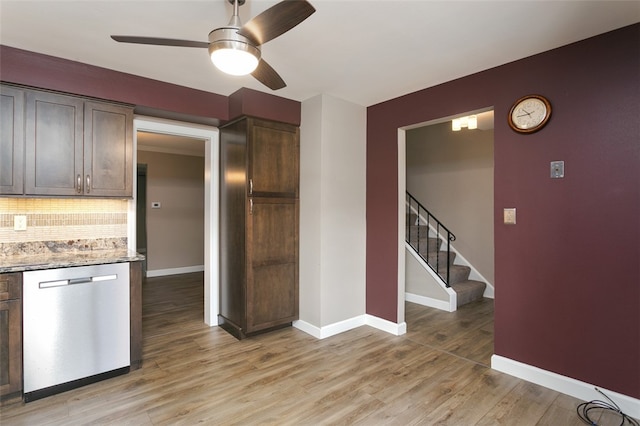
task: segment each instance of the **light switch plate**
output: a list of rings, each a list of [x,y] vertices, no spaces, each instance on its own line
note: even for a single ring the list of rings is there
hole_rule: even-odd
[[[27,216],[25,215],[15,215],[14,218],[14,230],[19,231],[25,231],[27,228]]]
[[[516,208],[504,208],[503,211],[503,216],[504,224],[516,225]]]
[[[564,161],[552,161],[550,164],[550,177],[553,178],[563,178],[564,176]]]

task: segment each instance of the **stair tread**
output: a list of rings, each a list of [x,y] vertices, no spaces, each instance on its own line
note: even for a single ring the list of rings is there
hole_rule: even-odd
[[[459,291],[471,291],[478,288],[482,288],[482,289],[486,288],[486,283],[484,282],[479,281],[475,280],[467,280],[459,283],[453,284],[451,286],[454,290]]]
[[[469,266],[456,264],[453,264],[449,266],[449,269],[450,271],[455,269],[456,270],[469,270],[471,269]],[[439,268],[439,269],[446,272],[446,264]]]

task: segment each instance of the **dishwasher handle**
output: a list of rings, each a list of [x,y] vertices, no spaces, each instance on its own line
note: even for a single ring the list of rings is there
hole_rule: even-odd
[[[83,284],[87,283],[104,281],[113,280],[117,279],[117,274],[111,274],[109,275],[105,275],[90,277],[75,278],[71,279],[63,280],[59,280],[44,282],[39,282],[39,289],[48,288],[64,286],[70,285]]]
[[[69,280],[55,280],[57,281],[40,282],[38,287],[42,289],[47,288],[58,287],[62,286],[66,286],[69,284]]]

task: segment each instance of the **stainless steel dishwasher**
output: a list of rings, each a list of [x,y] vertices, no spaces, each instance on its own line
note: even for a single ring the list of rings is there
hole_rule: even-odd
[[[23,341],[24,401],[28,402],[110,377],[128,372],[130,364],[130,316],[129,293],[129,262],[23,272]]]

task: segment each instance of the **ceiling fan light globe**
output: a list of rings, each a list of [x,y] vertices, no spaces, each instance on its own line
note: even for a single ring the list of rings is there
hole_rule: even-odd
[[[223,72],[232,75],[240,76],[249,74],[255,70],[258,64],[258,58],[249,52],[230,48],[225,48],[221,49],[217,49],[211,52],[211,59],[214,65]]]

